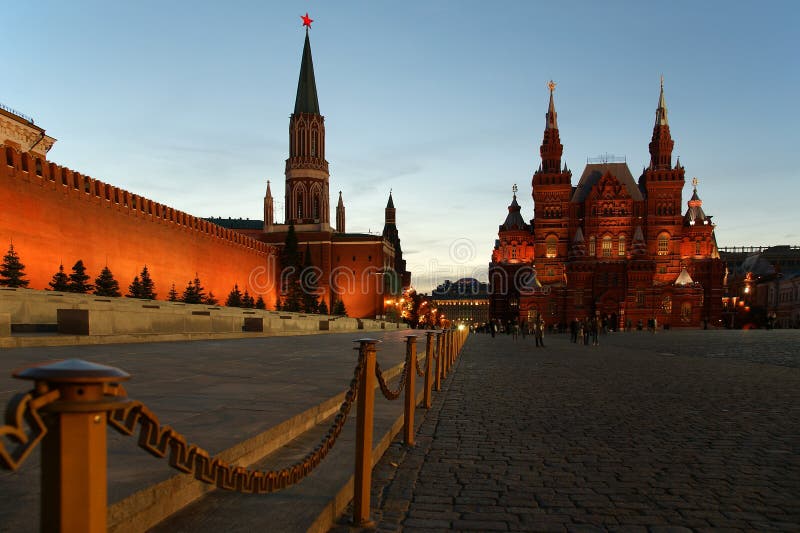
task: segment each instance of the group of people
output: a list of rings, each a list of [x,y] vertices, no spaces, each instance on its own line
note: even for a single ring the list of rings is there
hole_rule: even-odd
[[[578,343],[579,337],[584,345],[588,345],[590,338],[593,346],[599,346],[599,335],[605,326],[602,318],[598,315],[591,317],[586,317],[582,320],[576,317],[570,324],[570,334],[572,343]]]
[[[522,322],[522,325],[516,320],[503,325],[496,319],[489,322],[483,328],[483,332],[489,332],[493,338],[499,333],[504,332],[512,336],[514,340],[518,340],[520,335],[524,338],[528,335],[533,335],[536,342],[536,347],[544,347],[544,334],[546,327],[546,323],[541,315],[537,315],[531,322]]]

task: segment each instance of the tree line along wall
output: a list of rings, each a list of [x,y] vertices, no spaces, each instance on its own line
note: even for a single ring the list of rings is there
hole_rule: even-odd
[[[77,259],[82,259],[93,280],[105,265],[109,265],[123,292],[146,263],[155,283],[159,299],[166,299],[173,282],[180,295],[189,280],[198,275],[206,291],[212,291],[222,302],[235,283],[254,294],[261,294],[270,306],[275,300],[274,282],[277,262],[275,248],[265,243],[81,174],[11,146],[0,144],[0,245],[5,248],[12,239],[32,288],[45,289],[62,261],[67,271]],[[248,282],[255,271],[259,282],[255,288]]]

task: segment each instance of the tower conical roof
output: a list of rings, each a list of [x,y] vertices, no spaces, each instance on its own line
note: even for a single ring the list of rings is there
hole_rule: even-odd
[[[702,201],[697,192],[697,188],[695,187],[691,198],[688,202],[688,208],[684,218],[685,223],[689,225],[700,224],[708,224],[707,219],[711,218],[705,214],[702,208]]]
[[[344,203],[343,205],[342,191],[339,191],[339,196],[337,206],[338,207],[342,206],[343,207]]]
[[[665,101],[663,81],[663,75],[661,78],[661,85],[658,106],[656,113],[656,117],[655,126],[662,125],[668,126],[667,108]]]
[[[390,193],[386,207],[387,208],[393,208],[395,207],[393,201],[392,193],[390,190]]]
[[[310,42],[307,30],[303,52],[294,111],[295,114],[302,113],[320,114],[314,73]]]
[[[528,227],[521,214],[521,208],[517,201],[515,193],[512,202],[508,207],[508,214],[504,223],[500,226],[501,231],[516,229],[522,230]]]
[[[550,91],[550,95],[548,111],[546,117],[546,129],[558,129],[557,118],[557,114],[555,110],[554,101],[553,95],[555,87],[555,83],[551,80],[548,85]]]

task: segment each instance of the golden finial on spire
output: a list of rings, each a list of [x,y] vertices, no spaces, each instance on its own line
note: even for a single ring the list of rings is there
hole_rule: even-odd
[[[514,196],[515,196],[518,190],[518,188],[516,184],[514,184],[512,188],[512,189]]]
[[[692,180],[692,184],[695,189],[699,183],[699,182],[698,178],[694,177]]]
[[[661,89],[663,90],[664,81],[664,77],[662,73],[660,77],[660,81]]]
[[[551,93],[553,92],[556,86],[556,83],[552,80],[550,80],[547,85]]]

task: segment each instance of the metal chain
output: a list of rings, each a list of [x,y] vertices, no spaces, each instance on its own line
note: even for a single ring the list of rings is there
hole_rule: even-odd
[[[424,371],[420,366],[420,358],[417,356],[415,359],[416,367],[417,376],[422,377],[424,376]]]
[[[0,426],[0,467],[9,470],[17,470],[35,447],[47,433],[47,429],[38,410],[60,398],[60,390],[47,390],[40,392],[34,389],[28,393],[18,393],[12,398],[7,407],[5,415],[5,425]],[[14,445],[13,449],[7,450],[5,440],[11,441]]]
[[[185,473],[193,474],[197,480],[211,484],[215,484],[218,488],[246,493],[264,494],[274,492],[298,483],[315,469],[332,449],[343,428],[349,412],[357,396],[366,360],[365,354],[360,353],[349,388],[334,420],[320,444],[299,461],[280,470],[261,471],[249,470],[244,467],[231,465],[217,458],[211,458],[207,451],[195,445],[189,445],[185,437],[168,426],[161,426],[156,416],[142,402],[132,402],[121,409],[114,411],[109,418],[109,425],[125,435],[133,435],[136,423],[140,425],[138,445],[146,451],[159,458],[165,457],[169,448],[169,465]]]
[[[402,372],[399,379],[400,381],[397,391],[393,391],[389,389],[378,362],[375,363],[375,372],[380,388],[386,399],[393,401],[399,397],[405,385],[408,368],[408,359],[404,364]]]

